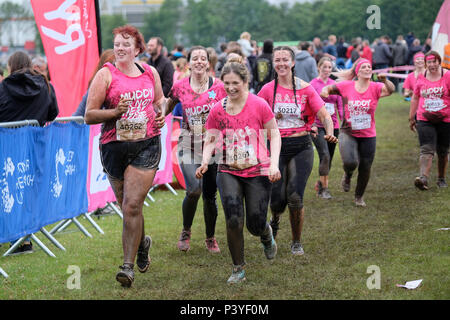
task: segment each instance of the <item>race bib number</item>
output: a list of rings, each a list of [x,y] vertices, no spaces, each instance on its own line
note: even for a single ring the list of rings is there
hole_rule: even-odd
[[[428,98],[430,99],[425,99],[424,104],[424,109],[429,112],[436,112],[441,110],[446,107],[443,100],[439,98]]]
[[[133,141],[145,138],[147,130],[147,123],[148,119],[121,119],[116,121],[116,137],[118,141]]]
[[[335,115],[335,105],[331,103],[325,103],[325,107],[327,111],[330,115],[331,117],[334,113]]]
[[[256,155],[254,151],[253,146],[249,145],[245,145],[245,147],[240,147],[236,145],[232,148],[227,150],[227,165],[235,169],[241,170],[257,165],[258,161]]]
[[[353,130],[358,130],[369,129],[371,126],[371,118],[370,114],[364,114],[362,115],[352,116],[350,120],[351,120],[351,125]]]
[[[202,135],[205,131],[205,126],[207,118],[207,116],[206,114],[202,114],[200,115],[191,117],[189,121],[189,126],[194,135]]]
[[[305,123],[301,118],[301,109],[294,104],[290,103],[276,103],[274,109],[275,116],[277,121],[277,124],[280,129],[286,129],[304,127]]]

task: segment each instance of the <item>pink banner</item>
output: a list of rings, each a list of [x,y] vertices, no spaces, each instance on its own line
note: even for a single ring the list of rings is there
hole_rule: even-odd
[[[99,208],[105,207],[108,202],[116,201],[116,199],[107,177],[103,170],[103,168],[100,157],[99,144],[101,125],[90,125],[89,148],[89,152],[88,175],[87,180],[88,202],[88,210],[91,212]]]
[[[37,26],[39,30],[47,59],[52,84],[55,88],[60,113],[59,117],[70,116],[76,109],[88,87],[88,82],[94,71],[99,59],[99,50],[98,45],[95,0],[30,0],[33,10]]]
[[[170,114],[165,118],[166,124],[161,130],[161,157],[158,170],[155,177],[153,184],[156,185],[171,183],[173,178],[172,157],[171,135],[172,131],[172,115]]]

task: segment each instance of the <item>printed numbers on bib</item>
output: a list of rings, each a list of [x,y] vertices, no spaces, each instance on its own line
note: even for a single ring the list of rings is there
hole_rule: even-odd
[[[371,126],[371,115],[369,114],[363,114],[361,115],[353,116],[350,118],[352,130],[358,130],[369,129]]]
[[[446,107],[443,100],[439,98],[429,98],[424,100],[424,109],[429,112],[436,112],[441,110]]]
[[[116,136],[118,141],[133,141],[145,138],[147,130],[147,123],[148,119],[144,119],[121,119],[116,121]]]
[[[302,127],[306,124],[301,119],[301,109],[292,103],[276,103],[274,108],[274,112],[276,115],[277,123],[279,128],[282,129],[297,128]]]

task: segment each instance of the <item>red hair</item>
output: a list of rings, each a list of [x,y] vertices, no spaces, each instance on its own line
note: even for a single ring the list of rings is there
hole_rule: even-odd
[[[129,25],[123,25],[125,26],[118,27],[114,29],[112,33],[113,33],[114,37],[118,35],[119,34],[126,39],[130,37],[134,38],[135,42],[135,47],[139,49],[139,54],[143,53],[146,49],[146,47],[143,35],[140,32],[136,27]]]

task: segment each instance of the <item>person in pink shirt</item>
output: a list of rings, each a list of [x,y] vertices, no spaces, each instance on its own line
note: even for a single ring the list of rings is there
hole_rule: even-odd
[[[201,163],[205,124],[211,108],[226,95],[222,81],[209,75],[209,54],[206,48],[199,46],[195,46],[190,49],[187,57],[191,72],[190,76],[175,82],[168,96],[166,115],[170,113],[178,102],[181,102],[183,112],[182,131],[179,138],[178,147],[178,158],[186,185],[186,194],[182,204],[183,226],[177,246],[180,251],[187,252],[190,248],[191,228],[196,212],[198,200],[202,195],[206,237],[205,243],[207,249],[212,253],[221,252],[215,237],[215,227],[218,213],[216,199],[217,188],[216,181],[217,164],[211,164],[208,171],[201,180],[196,179],[195,172]]]
[[[424,53],[420,52],[414,55],[413,59],[415,68],[413,72],[409,73],[403,84],[404,93],[404,97],[410,97],[412,96],[414,92],[414,88],[419,75],[424,74],[425,70],[425,62],[424,57],[425,57]]]
[[[332,198],[328,188],[329,178],[329,172],[331,168],[331,164],[334,154],[336,143],[331,143],[325,140],[324,137],[326,133],[324,126],[318,117],[316,117],[313,129],[316,133],[312,135],[312,140],[315,146],[319,156],[319,179],[316,184],[315,187],[318,197],[325,199],[329,199]],[[324,87],[336,83],[330,77],[332,70],[332,60],[324,56],[319,62],[318,65],[319,76],[311,81],[310,84],[316,91],[319,94]],[[339,133],[339,124],[338,113],[341,120],[343,116],[343,108],[341,96],[336,95],[330,95],[328,98],[324,99],[326,109],[332,118],[334,130],[333,135],[338,137]]]
[[[208,172],[214,149],[216,149],[215,160],[219,162],[219,168],[217,176],[217,182],[225,215],[228,244],[233,263],[232,275],[228,278],[228,283],[237,283],[245,280],[244,238],[243,231],[245,216],[247,228],[252,235],[259,236],[267,259],[274,259],[277,252],[277,245],[274,239],[271,227],[267,222],[267,213],[272,183],[280,179],[280,172],[278,168],[278,163],[281,141],[275,118],[267,103],[262,99],[248,92],[249,73],[247,67],[242,63],[242,59],[232,59],[226,63],[222,70],[221,78],[228,96],[216,104],[210,112],[206,125],[207,133],[203,154],[202,165],[196,170],[196,177],[201,178]],[[267,149],[266,132],[270,142],[270,157]]]
[[[436,153],[438,157],[438,175],[437,184],[439,188],[444,188],[448,187],[445,178],[448,165],[448,155],[450,143],[450,72],[441,67],[441,57],[436,51],[430,51],[425,56],[426,72],[418,77],[411,102],[409,119],[410,123],[410,129],[418,132],[418,136],[420,145],[420,155],[419,159],[420,171],[420,175],[414,179],[415,186],[421,190],[429,190],[428,182],[430,175],[434,154]]]
[[[150,262],[149,251],[152,241],[150,236],[145,236],[144,220],[142,209],[145,198],[153,183],[160,159],[161,154],[160,129],[164,124],[164,118],[161,113],[165,100],[158,72],[148,65],[135,63],[135,58],[145,50],[145,43],[142,35],[135,27],[127,25],[113,30],[115,63],[106,63],[104,67],[97,72],[91,84],[87,101],[85,120],[87,124],[103,123],[100,141],[101,160],[105,171],[123,213],[123,231],[122,235],[123,257],[123,264],[116,276],[116,280],[124,287],[130,287],[134,280],[134,263],[135,259],[139,271],[144,273],[148,270]]]
[[[379,77],[382,82],[372,82],[372,65],[367,59],[358,59],[350,70],[338,73],[338,78],[344,81],[339,81],[335,84],[323,88],[321,94],[322,98],[328,98],[330,94],[336,94],[341,95],[344,103],[344,115],[339,135],[339,148],[343,164],[344,174],[342,181],[343,190],[347,193],[350,189],[351,179],[354,171],[358,168],[358,174],[357,183],[355,191],[355,202],[356,206],[362,207],[366,206],[363,196],[369,180],[372,163],[375,155],[376,143],[375,112],[380,98],[391,95],[395,88],[392,82],[383,77]]]
[[[305,188],[313,166],[314,158],[314,153],[309,132],[317,116],[324,125],[326,132],[323,139],[331,143],[336,143],[337,139],[333,134],[333,122],[325,107],[325,103],[310,84],[295,77],[295,56],[293,50],[285,45],[274,49],[273,56],[273,64],[275,72],[275,79],[264,86],[257,95],[265,100],[272,107],[282,139],[282,143],[279,164],[281,179],[273,185],[270,204],[272,215],[270,223],[275,236],[278,230],[281,216],[287,206],[289,210],[289,215],[292,235],[291,250],[292,255],[303,255],[304,251],[301,241],[304,217],[303,197]]]

